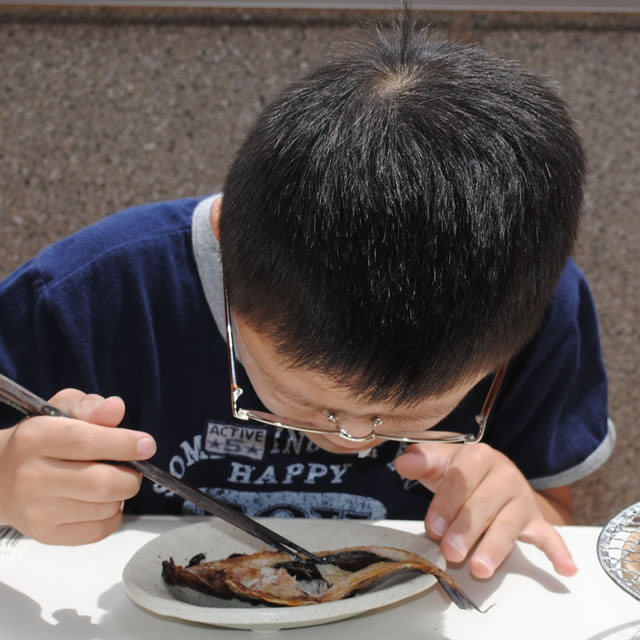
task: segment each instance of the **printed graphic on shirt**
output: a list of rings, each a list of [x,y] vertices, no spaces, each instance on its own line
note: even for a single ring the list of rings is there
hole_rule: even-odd
[[[291,517],[349,519],[386,519],[387,510],[381,502],[374,498],[345,493],[323,492],[304,493],[292,491],[257,492],[222,489],[203,488],[204,492],[229,504],[239,507],[246,514],[252,517]],[[183,509],[186,514],[204,515],[203,511],[190,502],[185,501]]]
[[[326,464],[315,462],[297,462],[285,466],[267,465],[257,466],[231,461],[231,471],[226,481],[233,484],[272,485],[302,483],[306,485],[313,485],[322,478],[332,484],[342,484],[344,476],[352,465],[351,463],[335,464]]]
[[[262,427],[246,426],[240,423],[232,424],[221,423],[209,420],[205,432],[204,450],[210,453],[222,455],[247,457],[259,460],[264,457],[267,439],[267,430]]]
[[[207,421],[204,431],[180,442],[169,461],[169,471],[174,476],[201,487],[206,492],[241,509],[250,516],[328,518],[385,519],[389,513],[383,496],[372,497],[368,478],[377,485],[385,487],[386,500],[393,500],[394,491],[404,495],[415,487],[418,482],[399,478],[392,461],[408,446],[404,443],[384,449],[373,448],[367,460],[360,462],[356,455],[333,456],[325,453],[302,433],[251,424],[221,422],[212,419]],[[152,491],[168,499],[176,499],[174,493],[155,483]],[[190,502],[184,502],[182,509],[185,513],[203,513]]]

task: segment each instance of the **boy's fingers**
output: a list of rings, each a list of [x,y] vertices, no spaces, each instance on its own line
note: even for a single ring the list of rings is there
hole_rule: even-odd
[[[554,527],[541,517],[529,523],[523,530],[519,536],[519,540],[533,544],[541,550],[548,557],[557,573],[561,575],[569,577],[575,575],[578,569],[563,539],[559,533]]]
[[[101,520],[63,524],[55,527],[42,536],[34,536],[38,541],[53,545],[62,545],[75,546],[93,543],[105,538],[115,531],[121,526],[122,520],[122,514],[118,508],[116,513],[110,517]]]
[[[24,422],[19,426],[21,446],[26,450],[39,453],[42,457],[51,459],[88,461],[103,460],[126,461],[147,459],[156,452],[156,443],[148,433],[121,428],[113,429],[68,418],[35,418]]]
[[[83,462],[55,460],[49,460],[51,484],[55,485],[57,496],[65,496],[78,502],[99,503],[119,502],[132,497],[138,493],[142,479],[140,474],[131,469],[115,465],[92,462]]]
[[[488,528],[471,556],[469,563],[470,572],[475,577],[481,579],[490,578],[512,550],[518,538],[527,514],[514,502],[510,502],[502,509]]]
[[[124,416],[125,408],[124,403],[121,398],[113,396],[106,399],[96,394],[86,394],[76,389],[66,389],[55,394],[49,401],[52,406],[80,420],[106,426],[115,426],[119,424]]]
[[[40,521],[43,525],[41,531],[38,532],[36,524],[36,533],[40,533],[41,537],[61,526],[107,520],[122,513],[122,501],[102,502],[87,502],[71,499],[63,499],[44,505],[40,505]]]
[[[439,483],[449,467],[457,445],[434,443],[427,444],[414,444],[408,447],[404,453],[395,459],[394,464],[396,471],[402,476],[411,480],[417,480],[427,488],[434,492],[438,489]]]
[[[125,407],[123,400],[116,396],[111,396],[94,405],[90,410],[86,421],[95,424],[112,427],[118,426],[124,417]]]
[[[124,415],[125,407],[121,398],[115,397],[104,398],[96,394],[86,394],[76,389],[65,389],[55,394],[49,401],[51,405],[77,419],[56,418],[56,422],[48,423],[46,431],[40,423],[31,429],[27,426],[31,421],[24,422],[21,428],[21,437],[26,443],[32,442],[34,450],[41,450],[46,457],[63,460],[108,460],[123,461],[147,459],[156,452],[156,443],[151,436],[143,432],[125,429],[104,429],[119,425]]]
[[[500,486],[496,487],[496,493],[486,496],[486,491],[478,493],[478,487],[483,486],[491,470],[492,450],[481,443],[463,448],[455,444],[430,444],[410,448],[396,460],[396,468],[401,475],[419,481],[434,494],[425,519],[425,524],[428,534],[435,538],[441,538],[459,515],[460,511],[466,505],[473,511],[476,506],[468,503],[476,493],[477,508],[484,519],[474,521],[484,528],[494,517],[497,509],[502,507],[506,500],[504,487]],[[472,541],[455,540],[461,543],[461,549],[468,549],[478,537],[474,537]],[[468,531],[467,537],[481,534]],[[451,562],[463,559],[454,558],[452,550]]]
[[[492,476],[490,468],[482,463],[474,466],[470,465],[463,474],[457,466],[452,466],[445,475],[429,506],[425,519],[425,523],[428,533],[437,539],[445,534],[467,537],[464,547],[468,550],[494,518],[499,509],[510,499],[511,495],[500,482],[500,479]],[[451,557],[452,561],[462,560]]]
[[[472,493],[452,519],[447,520],[448,525],[441,543],[441,548],[447,560],[454,562],[463,561],[476,542],[482,538],[489,543],[487,548],[496,548],[497,557],[495,563],[500,562],[512,546],[530,514],[519,501],[514,501],[509,487],[505,488],[501,482],[501,478],[489,474],[484,482]],[[427,530],[432,517],[432,503],[427,518]],[[439,502],[438,508],[443,509],[444,505]],[[435,510],[436,517],[440,514]]]

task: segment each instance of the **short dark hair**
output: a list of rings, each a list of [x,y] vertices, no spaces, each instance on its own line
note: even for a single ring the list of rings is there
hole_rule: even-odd
[[[411,16],[404,14],[387,38],[381,28],[309,76],[294,83],[260,114],[232,163],[225,183],[220,225],[222,257],[234,311],[274,343],[287,362],[326,374],[361,398],[402,403],[443,392],[508,360],[533,337],[575,241],[582,202],[585,162],[581,142],[562,99],[552,87],[517,64],[494,57],[480,48],[433,38],[428,29],[416,27]]]

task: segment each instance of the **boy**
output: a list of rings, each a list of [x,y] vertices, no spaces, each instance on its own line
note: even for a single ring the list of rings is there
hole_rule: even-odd
[[[19,422],[8,408],[0,419],[0,520],[46,543],[79,544],[101,539],[119,527],[122,508],[131,513],[189,512],[193,507],[127,469],[94,461],[148,459],[255,516],[421,518],[449,561],[463,561],[474,547],[469,566],[475,577],[490,577],[519,538],[541,547],[561,575],[577,570],[553,524],[570,522],[570,484],[603,463],[613,446],[596,316],[587,284],[570,257],[578,226],[585,168],[581,144],[561,99],[535,76],[475,49],[431,40],[404,16],[390,42],[375,36],[289,88],[262,113],[235,158],[221,195],[142,206],[117,214],[46,249],[0,284],[0,370],[78,419],[37,417]]]

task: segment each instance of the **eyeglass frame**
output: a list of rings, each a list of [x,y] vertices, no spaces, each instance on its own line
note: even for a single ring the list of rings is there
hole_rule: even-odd
[[[426,442],[471,444],[479,442],[483,439],[489,417],[502,383],[508,364],[501,365],[496,371],[480,413],[473,417],[478,425],[478,434],[462,433],[439,438],[437,437],[417,438],[379,434],[375,430],[383,421],[378,417],[372,418],[372,427],[370,432],[364,436],[354,436],[346,431],[338,421],[334,412],[327,410],[327,419],[336,427],[334,431],[323,429],[283,423],[273,414],[273,420],[261,417],[250,410],[239,408],[237,404],[238,400],[243,393],[243,389],[237,384],[236,368],[235,363],[236,359],[233,334],[231,310],[229,299],[227,278],[223,273],[223,287],[225,315],[227,355],[230,387],[231,409],[233,417],[243,421],[253,420],[266,425],[298,432],[322,435],[337,435],[351,442],[365,442],[377,439],[388,441],[412,443],[422,443]],[[430,427],[423,431],[418,433],[429,433]]]

